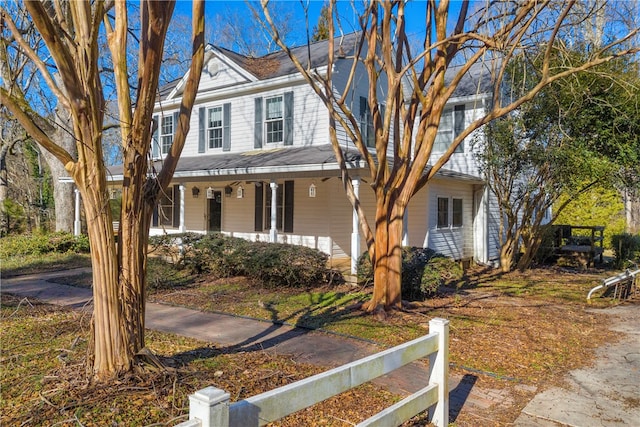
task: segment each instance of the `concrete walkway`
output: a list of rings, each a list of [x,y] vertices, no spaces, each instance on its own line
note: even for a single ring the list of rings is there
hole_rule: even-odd
[[[571,375],[579,386],[590,393],[588,397],[580,394],[568,396],[569,390],[552,389],[539,394],[529,403],[515,424],[519,426],[551,426],[564,425],[587,426],[640,426],[640,373],[639,311],[637,305],[612,309],[612,315],[618,309],[627,321],[616,323],[626,338],[618,344],[600,350],[597,371],[600,376],[591,381],[593,373],[589,370]],[[148,303],[146,310],[146,328],[178,334],[225,346],[232,351],[249,351],[258,349],[289,355],[296,361],[322,366],[334,367],[383,350],[379,346],[365,341],[263,321],[221,314],[209,313],[161,304]],[[91,290],[52,283],[47,280],[88,272],[88,268],[51,273],[20,276],[2,280],[0,291],[26,298],[36,298],[41,301],[77,309],[88,308],[92,295]],[[450,383],[450,421],[454,422],[461,411],[488,410],[496,405],[510,405],[512,401],[508,390],[488,390],[477,387],[475,375],[467,374],[463,376],[452,376]],[[415,362],[378,379],[376,383],[395,393],[406,395],[423,388],[428,380],[427,368],[422,364]],[[615,384],[623,384],[624,392],[613,393]],[[607,396],[613,399],[605,404],[597,403]],[[607,389],[598,388],[606,384]],[[636,405],[629,409],[628,404]],[[590,398],[597,399],[596,404]]]
[[[567,379],[568,387],[564,389],[556,387],[547,390],[535,396],[523,410],[515,425],[521,427],[547,426],[551,427],[560,425],[581,427],[594,426],[640,426],[640,305],[622,305],[599,311],[611,314],[609,323],[601,325],[620,335],[620,341],[597,348],[597,361],[592,367],[571,371]]]

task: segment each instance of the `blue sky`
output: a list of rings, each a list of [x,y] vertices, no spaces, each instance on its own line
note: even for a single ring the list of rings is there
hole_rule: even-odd
[[[304,16],[303,5],[308,6],[309,16],[309,28],[311,32],[317,22],[324,0],[277,0],[272,2],[291,10],[295,15],[297,29],[299,26],[300,40],[296,40],[296,44],[304,43],[305,39]],[[420,38],[424,37],[424,30],[425,2],[420,0],[407,3],[406,10],[407,27],[409,34]],[[221,14],[230,9],[248,13],[245,1],[241,0],[208,0],[205,7],[206,19],[206,26],[215,25],[215,16]],[[352,9],[352,1],[339,1],[338,6],[342,17],[341,21],[345,32],[356,30],[352,23],[355,19]],[[190,1],[179,0],[176,5],[176,14],[190,15],[192,5]],[[453,0],[451,4],[451,15],[455,17],[461,2]],[[215,44],[215,40],[207,40],[207,42]],[[355,4],[360,4],[359,0],[355,0]]]

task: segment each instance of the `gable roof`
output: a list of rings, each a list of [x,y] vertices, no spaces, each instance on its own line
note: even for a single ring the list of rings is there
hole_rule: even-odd
[[[281,50],[258,57],[246,56],[222,47],[208,44],[207,51],[216,51],[259,80],[265,80],[297,73],[297,69],[286,52]],[[291,48],[292,53],[300,60],[303,65],[308,65],[312,68],[326,66],[328,61],[328,40],[323,40]],[[334,48],[337,56],[344,56],[353,54],[360,38],[360,33],[352,33],[334,38]],[[179,84],[187,77],[185,76],[168,83],[158,89],[160,100],[165,100],[179,90]],[[205,63],[211,59],[212,55],[205,59]]]

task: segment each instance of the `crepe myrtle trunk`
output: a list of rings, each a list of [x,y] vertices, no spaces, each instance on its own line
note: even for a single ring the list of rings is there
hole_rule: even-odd
[[[389,196],[381,196],[377,198],[376,213],[375,238],[373,244],[373,251],[369,248],[374,274],[374,287],[372,297],[363,307],[367,312],[375,312],[388,311],[401,308],[402,303],[401,296],[402,270],[402,240],[404,212],[406,208],[397,201],[393,202]]]

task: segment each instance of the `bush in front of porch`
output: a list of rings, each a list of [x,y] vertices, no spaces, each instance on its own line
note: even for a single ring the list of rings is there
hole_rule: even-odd
[[[160,248],[159,253],[169,252],[179,243],[182,255],[177,264],[196,273],[207,273],[217,278],[243,276],[267,288],[280,286],[293,287],[305,287],[325,283],[330,271],[327,267],[328,256],[319,250],[301,246],[278,243],[254,242],[221,234],[197,235],[187,233],[183,235],[172,235],[170,239],[164,237],[152,238],[152,243]]]

